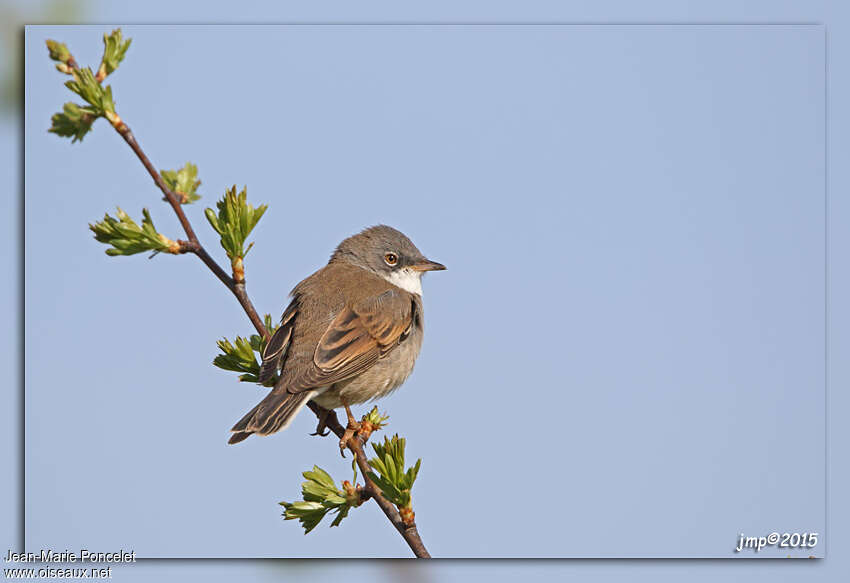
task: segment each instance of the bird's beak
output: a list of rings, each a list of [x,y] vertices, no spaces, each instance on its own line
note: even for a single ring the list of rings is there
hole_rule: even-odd
[[[425,259],[410,266],[413,270],[422,272],[431,271],[445,270],[446,268],[443,264],[426,259]]]

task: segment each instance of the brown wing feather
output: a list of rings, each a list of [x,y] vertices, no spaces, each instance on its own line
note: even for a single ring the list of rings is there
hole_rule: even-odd
[[[414,314],[413,302],[405,292],[392,289],[357,305],[343,308],[329,326],[321,338],[314,353],[314,366],[298,379],[288,390],[304,390],[332,384],[354,376],[369,368],[380,358],[386,355],[408,335],[413,324]]]
[[[277,374],[281,367],[291,340],[298,306],[298,299],[296,296],[292,301],[283,314],[281,318],[281,324],[269,340],[263,352],[262,361],[258,379],[263,384]]]

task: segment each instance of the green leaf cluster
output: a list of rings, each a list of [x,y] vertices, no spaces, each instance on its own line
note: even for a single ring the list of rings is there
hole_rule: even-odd
[[[363,418],[362,422],[371,425],[371,431],[376,431],[387,425],[386,421],[389,419],[389,415],[379,413],[377,406],[374,406]]]
[[[202,198],[196,192],[201,183],[198,177],[198,169],[196,165],[188,161],[183,167],[178,170],[161,170],[160,173],[168,188],[179,197],[181,204],[186,204],[194,202]]]
[[[315,465],[312,471],[302,474],[307,480],[302,485],[302,501],[279,503],[286,508],[284,516],[287,520],[298,519],[307,533],[317,526],[328,512],[335,510],[339,514],[330,526],[337,526],[348,513],[351,507],[359,506],[362,502],[361,493],[348,481],[342,482],[342,490],[338,489],[329,474]],[[414,514],[412,508],[411,491],[417,477],[421,464],[420,458],[412,467],[405,469],[405,452],[406,440],[396,434],[391,438],[384,438],[383,443],[372,444],[376,457],[368,460],[368,465],[375,471],[368,471],[367,476],[380,490],[383,497],[398,507],[401,517],[405,524],[413,524]],[[385,424],[388,416],[379,414],[376,406],[361,421],[371,424],[377,428]],[[352,464],[355,484],[357,478],[356,459]]]
[[[132,218],[120,208],[117,208],[117,219],[105,214],[104,220],[88,226],[94,233],[95,240],[112,246],[105,251],[109,256],[122,255],[131,255],[146,251],[179,253],[179,245],[156,231],[148,209],[143,209],[143,218],[141,227]]]
[[[75,69],[72,72],[73,79],[66,82],[66,87],[78,95],[89,104],[95,113],[99,116],[106,116],[107,112],[115,114],[114,102],[112,96],[111,86],[102,86],[95,78],[94,74],[90,68],[86,67],[87,68]]]
[[[338,489],[330,475],[322,469],[314,465],[312,471],[307,471],[302,474],[306,480],[302,485],[302,501],[279,503],[286,509],[283,515],[286,520],[298,519],[307,534],[318,525],[328,512],[335,512],[336,516],[330,526],[338,526],[347,515],[352,507],[359,506],[360,502],[359,496],[349,483],[343,483],[343,487],[348,486],[345,491]]]
[[[63,107],[63,111],[53,115],[51,119],[52,125],[48,131],[56,134],[62,137],[72,137],[72,143],[83,139],[86,134],[90,131],[93,123],[98,117],[97,113],[89,106],[80,106],[71,102],[67,102]]]
[[[123,40],[121,28],[113,30],[109,35],[104,34],[103,40],[104,44],[104,50],[100,66],[98,70],[98,77],[102,79],[116,70],[123,59],[133,39]]]
[[[253,245],[251,242],[245,249],[245,241],[266,210],[268,205],[261,205],[255,208],[247,202],[247,189],[243,188],[237,195],[236,185],[227,190],[223,198],[217,202],[218,213],[217,214],[210,208],[205,209],[206,216],[211,226],[221,236],[221,244],[234,266],[234,268],[238,259],[241,267],[241,261]]]
[[[104,35],[104,54],[96,76],[89,67],[81,68],[77,66],[67,46],[63,43],[52,40],[46,41],[50,58],[57,62],[56,66],[59,71],[74,77],[65,83],[66,87],[83,99],[87,105],[81,105],[70,103],[64,105],[63,111],[53,115],[51,127],[48,131],[63,137],[71,137],[73,142],[80,140],[90,131],[93,123],[99,117],[105,117],[118,128],[121,122],[116,113],[111,86],[104,86],[100,83],[109,73],[113,72],[124,57],[131,42],[130,38],[124,41],[120,28],[108,35]]]
[[[103,116],[115,117],[114,104],[112,97],[111,87],[104,88],[95,80],[90,68],[83,69],[67,69],[74,78],[66,83],[67,87],[84,99],[89,105],[80,105],[70,102],[63,105],[63,111],[55,114],[51,118],[52,124],[48,131],[63,137],[72,137],[72,143],[82,139],[90,131],[95,120]]]
[[[213,359],[213,365],[225,370],[244,373],[239,376],[239,380],[243,382],[258,382],[260,367],[254,353],[259,351],[259,347],[252,344],[250,339],[237,336],[232,344],[227,338],[217,341],[217,345],[222,352]]]
[[[406,440],[396,434],[391,438],[384,437],[384,443],[373,443],[372,445],[377,457],[368,460],[369,465],[379,473],[369,472],[368,476],[381,490],[385,498],[401,508],[411,508],[411,490],[416,479],[421,465],[421,459],[405,471],[405,450]]]
[[[213,361],[214,365],[224,370],[243,373],[238,377],[241,382],[259,383],[260,365],[255,353],[262,355],[267,341],[261,336],[255,334],[245,338],[237,336],[232,344],[226,337],[216,342],[222,353],[216,356]],[[269,332],[269,336],[273,335],[277,328],[274,324],[270,314],[266,314],[264,320],[266,328]],[[264,386],[273,386],[277,380],[276,376],[265,382]]]

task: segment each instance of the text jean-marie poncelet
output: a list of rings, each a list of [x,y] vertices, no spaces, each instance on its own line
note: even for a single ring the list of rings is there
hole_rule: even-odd
[[[5,558],[5,562],[56,562],[124,563],[137,562],[135,551],[120,550],[112,552],[98,552],[82,549],[77,552],[68,550],[60,551],[49,549],[42,549],[38,552],[27,552],[15,553],[9,550]]]

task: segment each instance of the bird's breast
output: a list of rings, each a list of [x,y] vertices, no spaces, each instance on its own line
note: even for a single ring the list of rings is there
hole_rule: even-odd
[[[349,405],[362,403],[385,396],[402,385],[412,372],[421,347],[423,334],[421,327],[414,327],[409,337],[383,358],[379,360],[371,367],[356,377],[336,383],[328,390],[312,399],[324,408],[336,408],[342,406],[341,397],[345,399]]]

